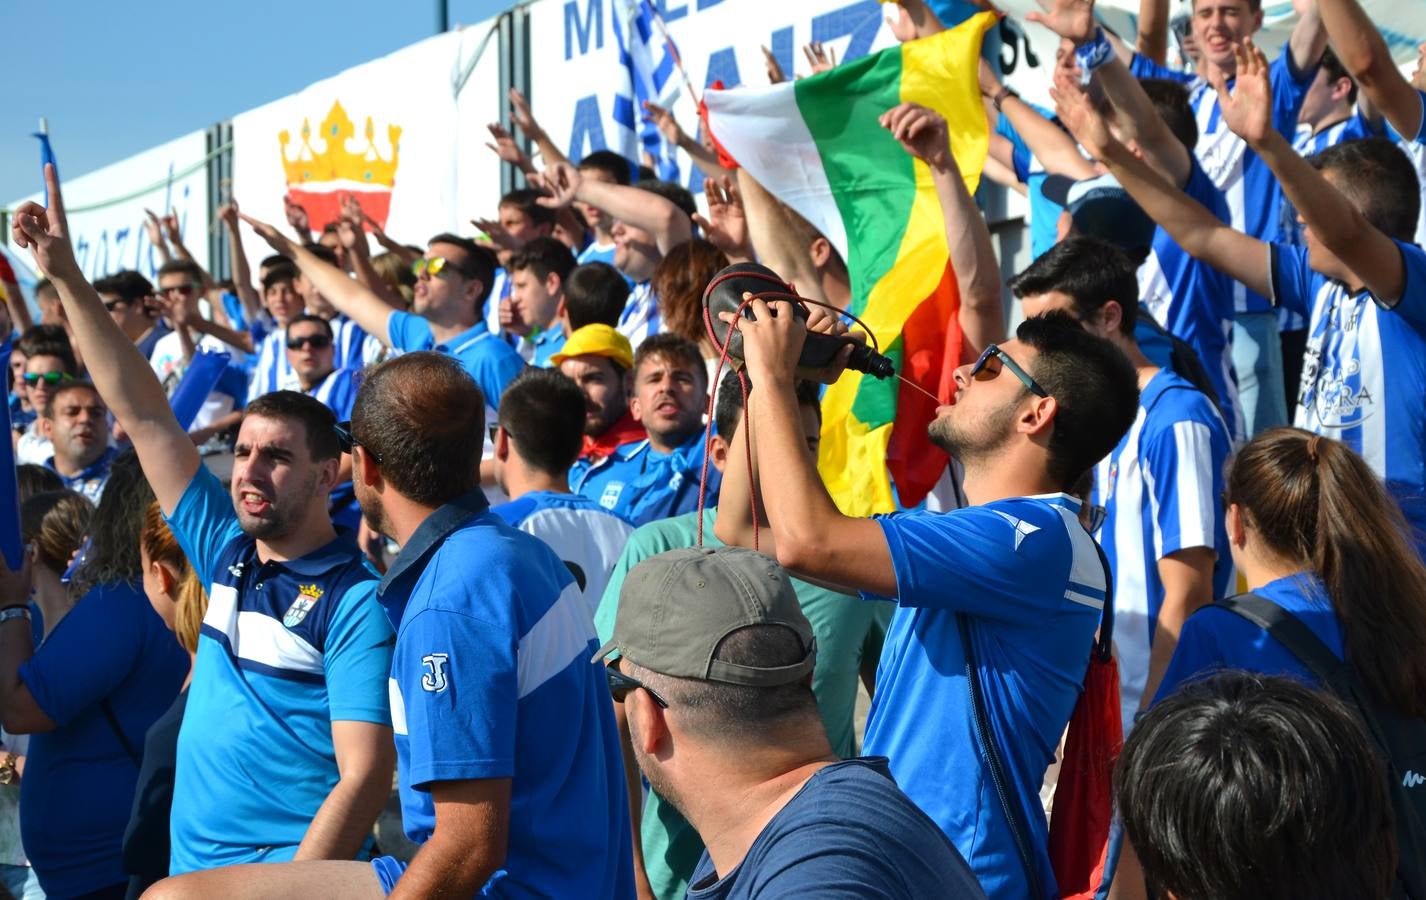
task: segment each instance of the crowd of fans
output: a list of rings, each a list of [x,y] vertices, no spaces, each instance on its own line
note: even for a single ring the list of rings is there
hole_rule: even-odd
[[[12,290],[0,329],[15,334],[8,373],[24,564],[0,567],[0,883],[14,898],[498,896],[589,897],[1207,897],[1426,897],[1426,250],[1426,71],[1403,77],[1357,0],[1302,0],[1291,38],[1272,63],[1254,44],[1258,0],[1196,0],[1170,66],[1167,2],[1146,0],[1132,41],[1098,27],[1089,0],[1055,0],[1030,19],[1060,36],[1050,111],[1026,104],[983,63],[979,78],[991,141],[985,176],[1028,195],[1035,260],[1003,284],[988,227],[966,191],[941,192],[966,346],[928,434],[948,460],[942,483],[920,507],[865,519],[842,514],[818,473],[821,387],[843,372],[797,368],[808,331],[859,340],[821,305],[799,318],[779,299],[748,294],[736,371],[729,371],[702,295],[725,266],[759,260],[820,304],[849,306],[848,266],[815,227],[652,105],[647,114],[706,172],[706,203],[607,150],[569,161],[512,92],[512,117],[540,162],[496,125],[491,148],[526,176],[471,237],[441,232],[419,247],[399,243],[351,201],[318,234],[295,203],[280,227],[223,207],[232,276],[222,281],[192,261],[174,220],[152,217],[158,283],[126,270],[88,283],[76,264],[52,167],[46,201],[16,210],[12,238],[42,270],[36,324]],[[1062,743],[1111,620],[1120,725],[1096,736],[1115,748],[1112,825],[1096,844],[1072,807],[1042,801],[1074,764]],[[908,155],[958,182],[945,120],[904,103],[875,113]],[[1061,884],[1060,834],[1076,835],[1104,868],[1089,886]],[[894,33],[909,41],[943,29],[921,0],[898,0]],[[373,828],[394,787],[406,841]],[[253,271],[240,236],[246,228],[273,248]],[[176,402],[202,365],[210,369],[201,403]],[[855,708],[869,694],[864,736]]]

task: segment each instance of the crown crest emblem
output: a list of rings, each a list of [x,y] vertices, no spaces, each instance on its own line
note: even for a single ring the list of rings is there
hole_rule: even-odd
[[[299,595],[310,598],[315,601],[320,599],[324,593],[323,589],[314,584],[299,585]]]
[[[366,146],[356,153],[348,148],[349,141],[355,137],[355,127],[339,100],[334,102],[314,134],[309,120],[304,118],[300,134],[301,144],[294,156],[288,156],[291,133],[285,129],[278,134],[282,152],[287,184],[293,187],[313,185],[321,182],[344,181],[370,188],[393,188],[399,158],[399,140],[403,128],[390,123],[386,129],[390,159],[383,157],[375,142],[375,126],[370,115],[366,118],[364,132]],[[320,154],[314,146],[314,140],[320,141],[322,149]]]

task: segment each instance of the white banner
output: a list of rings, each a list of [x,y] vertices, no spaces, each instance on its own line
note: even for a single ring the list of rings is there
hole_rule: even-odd
[[[896,43],[884,21],[885,7],[876,0],[712,0],[655,0],[652,5],[666,24],[693,88],[699,95],[716,80],[727,86],[768,84],[761,46],[768,46],[788,77],[810,73],[801,48],[814,39],[835,50],[839,63]],[[575,161],[596,149],[623,150],[624,137],[615,115],[616,101],[630,96],[614,28],[614,16],[623,15],[629,0],[544,0],[531,6],[531,102],[534,113],[554,141]],[[680,86],[672,109],[680,125],[692,136],[698,129],[697,102]],[[680,181],[697,193],[703,182],[684,155],[679,155]],[[662,44],[662,36],[655,31],[654,42]],[[676,73],[671,84],[682,85]]]
[[[53,138],[72,240],[83,272],[91,280],[125,269],[136,270],[152,281],[162,261],[149,242],[144,224],[146,207],[161,216],[176,211],[184,243],[201,266],[209,263],[209,206],[207,172],[207,140],[205,131],[197,131],[84,175],[68,178],[64,167],[65,141],[63,134]],[[26,200],[44,201],[42,192],[9,204],[11,210]],[[39,162],[35,164],[35,182],[40,183]]]
[[[475,101],[482,92],[493,94],[497,86],[471,78],[461,96],[472,95],[458,106],[455,90],[464,67],[463,54],[478,46],[489,26],[475,26],[431,38],[309,86],[298,93],[234,117],[233,194],[243,211],[287,231],[284,198],[289,197],[305,209],[315,236],[337,214],[341,197],[352,196],[394,239],[418,245],[440,231],[472,232],[465,220],[479,212],[458,207],[460,169],[468,169],[468,178],[499,185],[498,161],[481,145],[462,154],[458,108],[473,116],[487,114],[488,108]],[[244,245],[253,266],[272,251],[245,228]],[[481,65],[498,65],[498,47],[491,44]]]

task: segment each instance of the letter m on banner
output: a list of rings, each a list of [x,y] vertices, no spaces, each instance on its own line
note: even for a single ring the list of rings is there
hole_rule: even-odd
[[[581,19],[578,0],[567,0],[564,6],[564,58],[569,61],[574,55],[574,44],[577,39],[579,48],[578,53],[582,56],[589,52],[591,36],[593,38],[595,49],[602,49],[604,44],[602,18],[603,0],[585,0],[585,13]]]

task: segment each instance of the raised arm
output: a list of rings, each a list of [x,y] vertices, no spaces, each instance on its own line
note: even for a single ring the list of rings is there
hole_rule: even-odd
[[[1111,136],[1105,121],[1083,92],[1063,86],[1054,91],[1059,115],[1083,145],[1104,164],[1146,213],[1158,224],[1187,252],[1265,296],[1270,293],[1269,255],[1266,244],[1226,226],[1208,210],[1168,182],[1126,146]]]
[[[577,169],[567,161],[548,167],[543,182],[553,196],[539,198],[539,203],[553,209],[567,206],[575,200],[585,202],[606,212],[613,218],[647,231],[654,236],[659,251],[665,254],[674,247],[690,239],[692,235],[691,220],[682,210],[664,197],[638,188],[583,179]]]
[[[235,291],[241,303],[247,319],[250,323],[257,321],[264,311],[260,295],[253,285],[251,269],[247,255],[242,243],[239,227],[239,213],[236,199],[219,208],[218,215],[227,232]]]
[[[736,173],[738,192],[744,208],[750,241],[760,262],[770,268],[786,281],[796,286],[800,294],[824,302],[828,300],[823,292],[807,246],[802,245],[797,237],[798,229],[793,228],[789,215],[796,215],[774,197],[744,168],[739,168]]]
[[[1328,42],[1328,34],[1319,10],[1318,0],[1294,0],[1294,9],[1300,16],[1289,37],[1289,46],[1294,67],[1299,71],[1305,71],[1318,65]]]
[[[1420,133],[1422,113],[1422,97],[1396,66],[1384,38],[1356,0],[1318,0],[1317,6],[1333,50],[1347,72],[1358,83],[1362,94],[1387,120],[1398,134],[1409,140],[1414,138]]]
[[[339,268],[319,258],[266,223],[256,220],[245,214],[240,214],[242,219],[277,252],[289,256],[323,296],[340,312],[354,320],[360,328],[390,347],[388,324],[394,308],[366,286],[351,278]]]
[[[375,294],[385,303],[396,310],[404,305],[398,293],[394,291],[376,270],[371,260],[370,249],[363,227],[365,216],[356,201],[349,198],[343,209],[343,214],[338,223],[338,237],[345,250],[356,280]]]
[[[884,114],[879,120],[911,155],[924,162],[930,169],[941,206],[950,259],[960,293],[960,323],[968,344],[977,355],[986,345],[1005,339],[1005,319],[999,266],[984,218],[969,193],[951,150],[946,121],[938,113],[916,104],[902,103]]]
[[[56,285],[77,345],[87,360],[89,374],[114,416],[130,438],[157,499],[166,513],[172,513],[200,464],[198,452],[173,416],[168,399],[147,361],[109,315],[97,293],[85,279],[75,259],[69,237],[58,180],[52,165],[45,165],[45,180],[51,204],[49,210],[33,202],[23,203],[13,216],[12,237],[17,246],[31,248],[38,266]]]
[[[158,255],[162,263],[166,263],[172,259],[172,255],[163,235],[163,228],[158,216],[152,211],[145,208],[145,229],[151,244]]]
[[[1166,65],[1170,19],[1168,0],[1140,0],[1136,46],[1136,52],[1159,65]]]
[[[1081,154],[1074,139],[1012,92],[1005,89],[983,58],[979,65],[980,92],[997,104],[1000,111],[1015,129],[1035,157],[1048,173],[1065,175],[1076,180],[1091,178],[1097,174],[1092,163]]]
[[[572,162],[565,154],[551,139],[532,114],[527,100],[517,88],[511,88],[508,95],[511,106],[511,122],[538,148],[544,165],[548,168],[562,162],[567,163]]]
[[[719,178],[726,174],[717,155],[706,147],[694,136],[686,132],[676,120],[670,111],[656,104],[646,101],[644,104],[646,121],[652,121],[658,128],[666,140],[684,150],[696,166],[709,178]]]
[[[1245,47],[1235,48],[1238,72],[1231,94],[1221,76],[1216,82],[1224,122],[1236,133],[1240,135],[1271,168],[1286,195],[1315,237],[1377,296],[1385,301],[1399,300],[1405,285],[1405,267],[1397,243],[1370,223],[1363,214],[1313,166],[1304,160],[1271,125],[1271,89],[1266,58],[1249,39]]]

